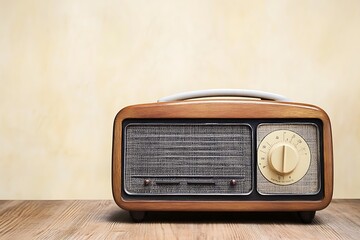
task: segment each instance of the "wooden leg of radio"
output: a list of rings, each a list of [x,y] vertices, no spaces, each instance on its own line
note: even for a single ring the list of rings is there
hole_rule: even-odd
[[[298,215],[299,217],[303,223],[311,223],[313,221],[316,211],[305,211],[301,212],[298,212]]]
[[[145,211],[129,211],[131,217],[134,222],[141,222],[145,219],[146,213]]]

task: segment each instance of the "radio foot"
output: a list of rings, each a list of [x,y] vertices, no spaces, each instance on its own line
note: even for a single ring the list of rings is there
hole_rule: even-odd
[[[316,211],[305,211],[301,212],[298,212],[298,215],[299,217],[303,223],[311,223],[313,221]]]
[[[129,211],[130,215],[130,216],[134,222],[141,222],[145,219],[146,213],[145,211]]]

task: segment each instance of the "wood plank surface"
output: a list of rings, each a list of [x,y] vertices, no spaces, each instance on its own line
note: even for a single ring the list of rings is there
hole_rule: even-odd
[[[360,239],[360,200],[333,200],[327,209],[317,212],[313,224],[301,224],[294,213],[246,213],[192,212],[157,212],[149,213],[145,222],[141,223],[133,223],[126,211],[122,210],[111,200],[74,200],[56,201],[52,200],[46,201],[17,201],[3,200],[0,204],[0,239],[154,239],[158,240],[179,239]]]

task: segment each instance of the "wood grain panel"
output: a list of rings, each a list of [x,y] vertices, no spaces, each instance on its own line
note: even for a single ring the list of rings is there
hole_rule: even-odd
[[[304,239],[360,239],[360,200],[333,200],[329,207],[317,213],[313,223],[309,225],[301,224],[293,213],[272,213],[254,212],[250,213],[188,212],[177,213],[173,212],[154,212],[149,214],[146,223],[132,223],[126,211],[122,210],[111,200],[99,200],[78,201],[69,200],[65,201],[0,201],[0,239],[130,239],[157,239],[161,240],[178,239]]]

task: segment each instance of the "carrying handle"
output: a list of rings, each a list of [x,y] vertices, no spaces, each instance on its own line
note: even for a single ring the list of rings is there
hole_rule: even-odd
[[[261,91],[255,90],[233,89],[207,89],[209,90],[190,91],[176,94],[159,99],[158,102],[164,102],[177,101],[197,98],[212,97],[242,97],[259,98],[263,100],[269,100],[287,102],[291,100],[283,96],[272,93]]]

